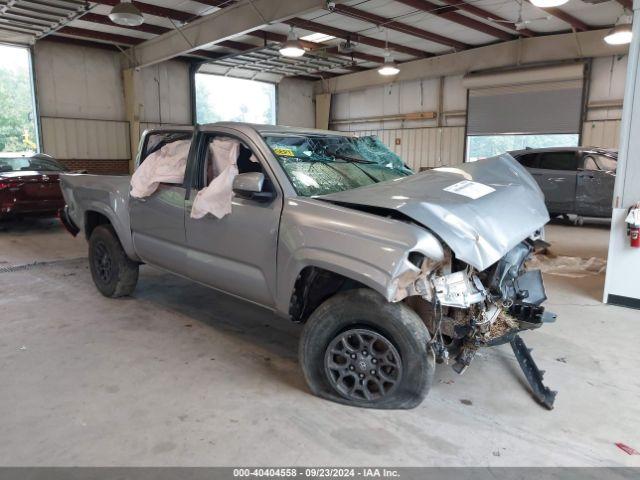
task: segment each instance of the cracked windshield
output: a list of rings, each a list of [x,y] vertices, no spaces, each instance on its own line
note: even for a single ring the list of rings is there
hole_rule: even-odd
[[[371,136],[358,138],[337,136],[301,135],[272,136],[266,135],[265,140],[290,179],[299,196],[317,196],[355,188],[402,177],[413,173],[396,154],[392,152],[376,138]]]

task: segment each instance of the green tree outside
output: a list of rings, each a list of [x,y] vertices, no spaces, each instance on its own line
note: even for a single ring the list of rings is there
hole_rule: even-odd
[[[37,147],[31,87],[30,70],[28,62],[28,50],[18,47],[0,46],[0,152],[16,152],[35,151]],[[24,51],[26,62],[18,56],[23,52],[15,52],[19,50]]]

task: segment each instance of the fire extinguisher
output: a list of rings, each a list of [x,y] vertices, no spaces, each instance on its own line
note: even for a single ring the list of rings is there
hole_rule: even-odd
[[[629,208],[628,214],[625,220],[627,227],[627,234],[630,239],[630,246],[633,248],[640,248],[640,201],[633,206]]]

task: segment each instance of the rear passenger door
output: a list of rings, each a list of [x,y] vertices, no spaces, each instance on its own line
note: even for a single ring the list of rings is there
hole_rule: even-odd
[[[186,274],[186,240],[184,223],[186,190],[184,182],[177,184],[161,183],[155,192],[148,197],[140,198],[129,197],[130,222],[134,247],[141,259],[147,263],[163,268],[176,273]],[[141,146],[136,168],[140,165],[152,154],[164,146],[174,142],[182,141],[190,142],[193,134],[191,130],[157,130],[148,132]]]
[[[550,214],[575,213],[576,186],[577,182],[578,158],[577,152],[570,150],[569,151],[562,150],[558,151],[554,151],[540,152],[538,160],[538,168],[535,176],[545,195],[546,204]]]
[[[604,217],[610,217],[612,213],[613,192],[615,180],[615,170],[616,162],[611,158],[593,153],[585,155],[581,160],[581,164],[578,175],[576,202],[576,209],[578,214],[583,216]]]

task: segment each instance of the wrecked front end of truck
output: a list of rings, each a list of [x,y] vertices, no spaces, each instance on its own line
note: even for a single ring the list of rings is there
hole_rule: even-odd
[[[423,318],[431,335],[431,347],[438,363],[450,364],[458,374],[464,373],[480,349],[509,343],[531,387],[536,400],[547,408],[552,409],[556,393],[545,386],[542,381],[543,372],[539,370],[519,334],[523,331],[537,329],[545,323],[555,321],[556,315],[544,309],[543,303],[547,298],[540,270],[527,270],[526,264],[540,239],[532,236],[518,244],[496,263],[484,271],[480,271],[456,259],[454,254],[448,251],[446,261],[434,266],[426,256],[413,282],[401,291],[414,294],[402,299]]]
[[[541,231],[549,219],[542,193],[532,177],[509,154],[455,167],[439,168],[394,181],[324,196],[326,200],[418,225],[423,228],[425,237],[435,237],[443,248],[436,254],[419,248],[420,242],[397,265],[388,288],[387,300],[394,302],[404,301],[422,317],[431,335],[430,347],[439,362],[451,363],[455,371],[463,374],[479,349],[509,343],[538,401],[551,410],[556,394],[543,385],[542,376],[519,334],[523,331],[535,329],[555,319],[555,315],[545,310],[543,303],[547,299],[540,271],[527,269],[526,262],[542,239]]]

